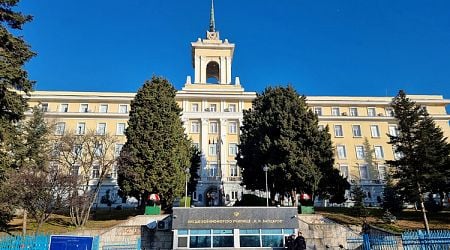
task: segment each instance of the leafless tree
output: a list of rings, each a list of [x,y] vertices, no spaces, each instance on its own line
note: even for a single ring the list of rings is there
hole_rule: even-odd
[[[117,141],[117,137],[104,133],[98,133],[98,131],[89,131],[84,134],[67,133],[59,138],[55,144],[54,161],[60,166],[65,168],[76,180],[73,184],[69,197],[70,215],[73,224],[78,227],[83,227],[89,218],[90,211],[98,195],[102,185],[106,177],[112,170],[112,168],[116,161],[115,156],[115,145]]]

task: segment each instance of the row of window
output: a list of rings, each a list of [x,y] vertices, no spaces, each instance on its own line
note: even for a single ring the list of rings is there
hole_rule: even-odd
[[[209,163],[208,165],[207,163],[202,171],[201,175],[207,177],[220,177],[220,175],[217,163]],[[229,165],[229,177],[236,177],[240,176],[239,171],[240,173],[240,170],[238,166],[234,163],[230,164]]]
[[[85,113],[90,112],[94,112],[90,108],[89,104],[83,103],[79,105],[79,107],[78,112]],[[69,112],[69,104],[65,103],[61,104],[60,104],[57,111],[60,112],[64,113]],[[122,113],[124,114],[128,113],[128,105],[126,104],[118,104],[118,113]],[[101,113],[108,113],[109,107],[110,104],[100,104],[99,107],[98,112]],[[41,103],[41,109],[45,112],[49,112],[49,104],[47,103]]]
[[[386,179],[387,167],[384,165],[380,165],[376,166],[374,170],[373,169],[372,173],[379,176],[371,176],[371,170],[370,172],[369,170],[369,166],[367,165],[360,165],[358,166],[359,170],[359,176],[360,180],[371,180],[376,179],[381,181]],[[349,177],[349,172],[348,165],[342,164],[339,167],[340,172],[343,177],[348,179]]]
[[[363,135],[361,128],[361,125],[357,124],[355,125],[351,125],[351,129],[353,137],[362,137]],[[372,138],[379,138],[381,134],[380,133],[379,125],[370,125],[370,134]],[[335,137],[344,137],[343,125],[338,124],[333,126],[334,134]],[[398,135],[398,130],[397,125],[389,125],[389,135],[396,136]],[[320,130],[321,129],[325,129],[323,125],[319,125]]]
[[[178,235],[177,239],[179,248],[234,248],[232,247],[241,248],[247,247],[252,248],[268,247],[275,248],[283,248],[286,244],[286,237],[294,233],[294,229],[241,229],[237,230],[229,229],[199,229],[195,230],[178,230]],[[236,233],[239,240],[239,242],[234,242]]]
[[[91,177],[92,179],[96,179],[100,178],[100,166],[98,165],[94,165],[92,166]],[[106,175],[105,177],[108,178],[116,179],[117,177],[117,167],[114,165],[113,164],[111,172]],[[79,175],[80,171],[80,167],[77,165],[73,165],[70,171],[71,175]]]
[[[336,154],[338,159],[347,159],[347,155],[346,146],[344,145],[337,145],[336,148]],[[363,148],[365,147],[361,145],[357,145],[356,147],[355,145],[356,158],[359,159],[365,159],[367,151],[369,150]],[[375,159],[380,160],[384,159],[384,155],[383,148],[382,146],[374,146],[373,148],[373,152]]]
[[[358,116],[362,115],[358,112],[362,109],[358,109],[357,107],[350,107],[347,109],[349,110],[338,107],[331,107],[331,116]],[[372,117],[379,116],[385,116],[392,117],[394,116],[394,112],[393,108],[389,107],[385,108],[384,113],[376,113],[376,108],[374,107],[368,107],[366,110],[366,116]],[[323,116],[322,107],[313,107],[313,112],[319,116]]]
[[[55,133],[57,135],[64,135],[66,127],[66,123],[64,122],[59,122],[56,124]],[[76,127],[75,134],[80,135],[82,135],[86,133],[86,123],[84,122],[78,122]],[[107,126],[106,123],[97,123],[96,129],[96,133],[99,135],[105,135]],[[120,122],[116,124],[116,135],[124,135],[125,130],[126,126],[126,123],[120,123]]]
[[[208,145],[208,155],[211,156],[217,156],[220,152],[219,153],[221,145],[220,147],[217,142],[212,141],[214,142],[209,141],[211,142]],[[237,155],[238,151],[238,144],[236,143],[228,143],[228,155],[233,157]],[[197,149],[199,148],[199,144],[197,143],[193,143],[193,146],[197,148]]]
[[[204,109],[204,111],[209,112],[218,112],[218,105],[213,103],[210,103],[208,107]],[[227,108],[224,108],[223,112],[237,112],[237,105],[235,104],[228,104]],[[191,103],[190,111],[193,112],[200,112],[200,104],[198,103]]]
[[[190,129],[190,133],[200,133],[201,131],[201,122],[196,120],[194,120],[190,122],[191,126]],[[238,128],[238,122],[236,121],[229,121],[228,124],[228,133],[231,134],[237,134]],[[210,121],[209,124],[209,133],[218,133],[219,131],[219,122],[217,121]]]

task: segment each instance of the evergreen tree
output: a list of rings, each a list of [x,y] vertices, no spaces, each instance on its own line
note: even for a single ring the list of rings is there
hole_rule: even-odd
[[[7,168],[11,166],[13,160],[8,153],[12,150],[11,145],[16,139],[16,132],[14,124],[23,118],[23,113],[27,106],[26,100],[19,94],[12,90],[21,90],[27,93],[32,89],[33,82],[28,79],[27,72],[23,69],[23,65],[34,55],[22,37],[15,36],[11,31],[14,30],[21,30],[23,25],[27,22],[31,21],[32,17],[13,10],[16,6],[19,0],[0,0],[0,184],[5,178],[4,174]],[[7,222],[11,217],[11,209],[8,204],[0,204],[0,228],[5,228]]]
[[[388,161],[388,163],[395,167],[394,177],[398,180],[397,186],[400,191],[406,200],[420,203],[423,214],[425,229],[429,230],[428,222],[424,205],[424,194],[433,191],[433,185],[440,182],[442,173],[441,170],[446,168],[445,163],[450,153],[450,145],[447,143],[442,131],[434,122],[426,110],[409,99],[406,95],[404,91],[399,91],[398,95],[394,98],[392,104],[398,123],[398,128],[399,132],[397,136],[390,136],[390,144],[394,145],[395,151],[401,156],[398,160]]]
[[[175,101],[176,90],[166,79],[154,76],[150,81],[146,81],[137,93],[131,105],[129,125],[125,133],[128,140],[121,151],[119,173],[119,185],[125,193],[137,197],[146,198],[149,193],[159,193],[163,205],[171,206],[174,197],[181,197],[184,193],[185,169],[190,166],[191,153],[190,149],[191,145],[185,134],[180,117],[181,109]]]
[[[192,154],[191,152],[190,164],[189,173],[188,190],[188,194],[192,195],[193,192],[195,192],[198,181],[200,177],[198,174],[199,169],[201,164],[201,153],[197,148],[192,146],[191,149]]]
[[[348,184],[333,167],[334,162],[332,144],[328,130],[319,130],[317,116],[307,108],[305,97],[300,95],[290,86],[285,88],[284,87],[268,88],[253,101],[253,109],[244,111],[242,131],[237,159],[238,165],[242,168],[243,182],[247,189],[256,190],[265,190],[265,174],[263,170],[264,165],[268,167],[268,181],[272,197],[276,192],[282,195],[289,194],[295,196],[298,191],[314,195],[318,194],[327,198],[333,198],[337,201],[342,201],[345,188],[348,188]]]

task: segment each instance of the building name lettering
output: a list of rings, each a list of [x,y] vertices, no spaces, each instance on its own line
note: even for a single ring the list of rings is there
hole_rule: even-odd
[[[196,219],[198,220],[194,219],[193,220],[189,220],[188,219],[187,224],[251,224],[255,223],[274,224],[282,224],[284,220],[276,219]]]

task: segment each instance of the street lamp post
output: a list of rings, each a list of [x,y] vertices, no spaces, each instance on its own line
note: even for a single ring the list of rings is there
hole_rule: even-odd
[[[185,171],[186,175],[185,173],[185,197],[184,201],[185,207],[187,207],[187,203],[188,189],[188,178],[189,168],[186,168]]]
[[[268,168],[266,165],[263,168],[264,173],[265,171],[265,178],[266,194],[266,204],[267,208],[269,206],[268,189],[268,181],[267,176]]]

